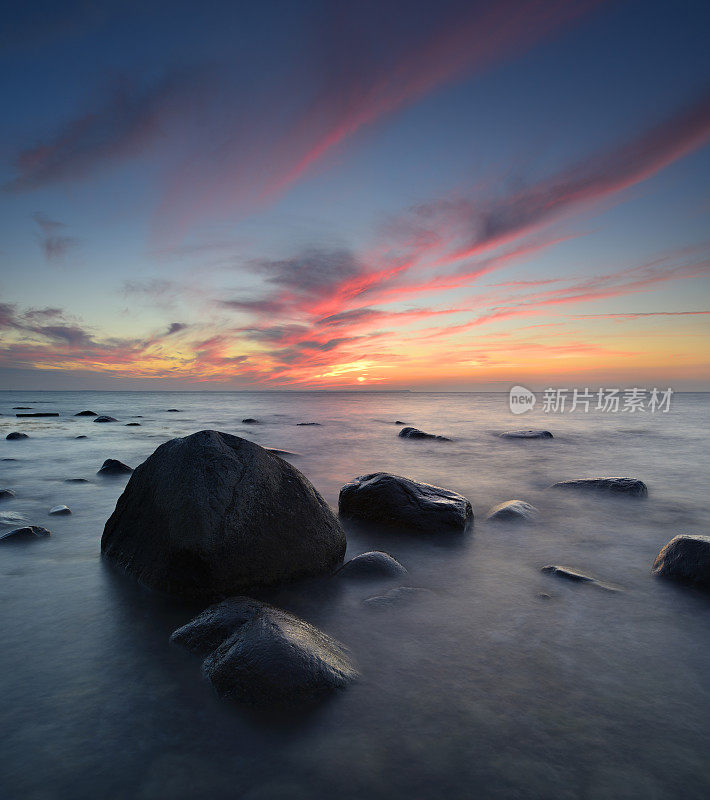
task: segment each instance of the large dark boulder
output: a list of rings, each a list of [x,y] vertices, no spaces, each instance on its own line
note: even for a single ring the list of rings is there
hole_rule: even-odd
[[[627,495],[641,497],[645,497],[649,494],[647,487],[641,480],[625,477],[601,477],[599,478],[590,478],[561,481],[553,484],[551,488],[576,490]]]
[[[506,431],[498,434],[499,438],[512,439],[549,439],[554,438],[552,433],[546,430],[536,429],[524,430]]]
[[[85,411],[78,412],[73,416],[78,416],[95,417],[99,415],[97,413],[90,410],[83,410]]]
[[[663,547],[656,558],[652,568],[652,573],[660,577],[669,578],[688,583],[692,583],[705,587],[710,587],[710,536],[694,535],[677,535]]]
[[[117,422],[116,418],[106,415],[98,416],[93,420],[96,423],[104,423]]]
[[[233,598],[227,602],[231,607],[229,613],[236,622],[231,634],[204,661],[203,670],[219,696],[250,704],[297,703],[308,701],[333,690],[344,688],[358,677],[358,672],[349,655],[340,643],[315,627],[291,614],[247,598]],[[186,636],[178,636],[179,631],[174,634],[174,640],[191,639],[194,632]]]
[[[359,555],[348,561],[339,569],[338,574],[347,577],[368,579],[373,578],[390,578],[399,577],[407,573],[406,568],[398,561],[387,553],[379,551],[370,551]]]
[[[446,437],[425,432],[413,427],[404,427],[399,431],[398,436],[401,438],[421,440],[451,441],[452,440]]]
[[[104,555],[150,587],[188,597],[224,597],[253,587],[273,585],[304,576],[332,572],[342,561],[346,545],[345,535],[336,517],[308,480],[292,465],[250,441],[224,433],[208,430],[166,442],[135,470],[104,529],[101,548]]]
[[[358,477],[341,488],[339,499],[339,510],[341,515],[384,524],[431,532],[443,530],[463,531],[473,516],[471,504],[466,498],[455,492],[388,473],[379,472]]]
[[[29,438],[28,434],[21,432],[15,431],[10,433],[6,436],[6,440],[21,440]]]

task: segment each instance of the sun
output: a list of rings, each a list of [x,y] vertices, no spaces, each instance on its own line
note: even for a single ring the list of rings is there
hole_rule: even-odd
[[[365,382],[366,378],[363,376],[358,376],[357,379],[358,382]]]

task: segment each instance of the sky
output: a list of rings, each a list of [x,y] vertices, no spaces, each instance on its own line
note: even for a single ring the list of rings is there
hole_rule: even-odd
[[[710,390],[710,5],[706,2],[639,0],[468,0],[191,2],[151,0],[34,0],[5,8],[0,46],[0,385],[2,389],[403,389],[452,391],[589,386]]]

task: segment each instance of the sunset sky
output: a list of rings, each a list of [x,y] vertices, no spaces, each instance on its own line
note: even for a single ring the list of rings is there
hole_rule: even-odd
[[[710,5],[706,2],[498,0],[494,2],[333,1],[267,2],[33,2],[9,4],[0,33],[3,123],[0,135],[0,388],[111,389],[407,388],[453,390],[559,386],[672,386],[676,389],[710,389]]]

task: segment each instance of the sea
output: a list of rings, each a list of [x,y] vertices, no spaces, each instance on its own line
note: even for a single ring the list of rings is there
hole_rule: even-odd
[[[540,401],[526,414],[513,415],[506,393],[344,392],[4,392],[0,393],[0,488],[13,489],[16,497],[0,502],[0,534],[28,523],[51,529],[51,537],[0,548],[0,796],[6,800],[199,798],[251,800],[462,800],[471,798],[706,799],[710,794],[710,593],[655,578],[650,570],[658,550],[677,533],[709,534],[710,394],[676,392],[667,412],[546,411]],[[348,648],[362,676],[357,682],[308,709],[255,709],[220,700],[201,674],[200,659],[169,643],[169,634],[201,609],[145,590],[101,560],[99,539],[127,478],[101,479],[96,473],[108,457],[136,467],[165,440],[215,428],[282,451],[336,510],[340,486],[357,476],[382,470],[454,490],[471,499],[475,523],[464,534],[419,533],[358,526],[345,519],[349,558],[369,550],[386,550],[408,569],[405,578],[365,583],[338,577],[280,587],[265,598],[324,630]],[[648,498],[585,494],[548,488],[559,480],[612,475],[639,478],[648,485]],[[509,499],[525,499],[540,511],[535,523],[516,525],[485,521],[489,508]],[[540,571],[547,564],[565,565],[620,589],[614,593]],[[428,588],[400,603],[376,607],[363,601],[399,585]],[[396,420],[450,438],[450,442],[399,439]],[[547,428],[554,439],[509,441],[496,434],[518,428]],[[17,419],[15,406],[60,413],[58,417]],[[118,420],[104,425],[74,414],[87,408]],[[47,514],[58,503],[71,507],[69,517]],[[12,430],[26,432],[29,439],[6,441]]]

